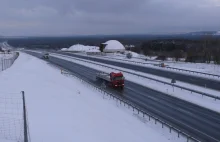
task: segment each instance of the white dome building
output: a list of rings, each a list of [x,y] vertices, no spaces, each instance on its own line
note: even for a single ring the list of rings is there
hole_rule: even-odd
[[[106,45],[104,49],[103,48],[103,52],[111,53],[114,52],[124,52],[125,50],[125,48],[119,41],[115,40],[110,40],[102,44]]]

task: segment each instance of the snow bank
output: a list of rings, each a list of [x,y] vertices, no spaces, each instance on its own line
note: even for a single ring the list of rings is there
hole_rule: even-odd
[[[161,130],[161,126],[157,130],[154,126],[148,127],[148,122],[144,123],[138,119],[135,114],[131,115],[132,111],[129,110],[121,106],[114,101],[111,101],[107,99],[103,99],[103,96],[95,90],[85,86],[79,80],[61,75],[59,70],[49,65],[45,62],[29,55],[22,53],[21,52],[19,57],[15,62],[12,67],[5,71],[0,73],[1,82],[0,83],[0,88],[1,92],[19,92],[24,90],[26,95],[27,108],[31,138],[32,142],[38,142],[42,141],[53,142],[71,142],[75,141],[82,142],[138,142],[155,141],[159,142],[178,141],[182,139],[165,137],[162,132],[157,132]]]
[[[131,53],[132,55],[132,57],[137,57],[141,56],[137,53],[131,51],[127,51],[129,52],[126,52],[126,54]]]
[[[99,47],[95,46],[87,46],[79,44],[75,44],[77,45],[72,45],[71,47],[67,48],[63,48],[60,50],[64,51],[68,51],[83,52],[100,52]]]
[[[67,48],[62,48],[61,51],[67,51],[69,49]]]

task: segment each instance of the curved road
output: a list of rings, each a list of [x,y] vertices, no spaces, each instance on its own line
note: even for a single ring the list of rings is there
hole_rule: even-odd
[[[220,114],[198,106],[188,102],[179,99],[151,89],[139,85],[129,81],[125,81],[124,91],[114,90],[108,87],[106,89],[111,92],[128,100],[134,103],[147,112],[148,112],[173,125],[185,132],[198,139],[205,142],[216,142],[220,141]],[[68,70],[74,74],[81,77],[81,78],[91,82],[95,85],[99,85],[102,84],[94,79],[95,74],[99,71],[80,65],[61,59],[53,57],[50,57],[49,62],[57,65],[63,68]],[[38,57],[41,56],[37,53],[27,52],[30,54]]]
[[[196,85],[213,89],[218,90],[220,91],[220,81],[204,78],[202,78],[195,76],[184,74],[172,72],[165,70],[161,70],[145,66],[140,66],[132,64],[119,62],[115,61],[107,60],[99,58],[94,58],[87,56],[87,57],[75,54],[70,53],[58,52],[53,52],[56,53],[66,55],[89,60],[112,65],[129,69],[140,71],[146,73],[155,75],[163,77],[172,79],[175,78],[175,79],[180,81],[185,82]]]

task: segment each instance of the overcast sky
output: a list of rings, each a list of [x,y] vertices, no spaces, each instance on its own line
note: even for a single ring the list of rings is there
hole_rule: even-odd
[[[8,36],[39,35],[81,35],[104,34],[129,34],[133,33],[137,34],[160,33],[173,33],[194,31],[215,30],[220,30],[220,0],[0,0],[0,35]]]

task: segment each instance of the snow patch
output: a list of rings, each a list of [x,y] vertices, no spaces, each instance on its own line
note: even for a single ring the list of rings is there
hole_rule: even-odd
[[[62,48],[61,51],[67,51],[69,49],[67,48]]]

